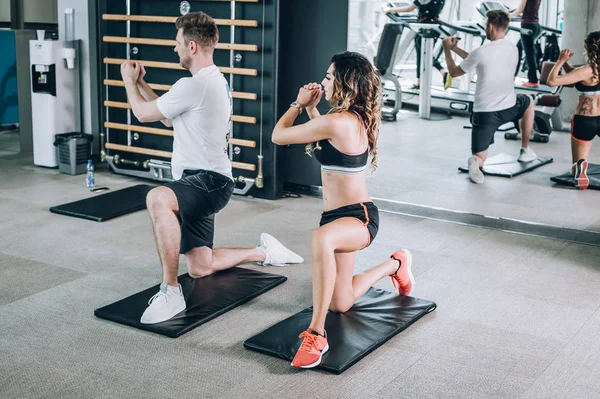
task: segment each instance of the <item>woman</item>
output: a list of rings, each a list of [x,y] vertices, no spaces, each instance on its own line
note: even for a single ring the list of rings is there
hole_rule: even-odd
[[[588,161],[593,139],[596,135],[600,135],[600,31],[589,33],[584,43],[588,65],[576,68],[571,67],[567,62],[573,56],[573,51],[566,49],[562,50],[559,58],[551,72],[548,81],[548,85],[553,87],[574,84],[579,93],[579,100],[572,120],[571,139],[571,145],[573,165],[572,170],[575,180],[575,186],[582,191],[589,187],[589,179],[587,175]],[[563,65],[567,73],[559,77],[559,73]]]
[[[321,87],[313,82],[300,89],[297,99],[276,124],[271,141],[280,145],[311,143],[306,148],[321,165],[324,210],[319,227],[311,236],[311,248],[313,264],[313,317],[308,329],[299,335],[304,339],[292,362],[294,367],[311,368],[320,364],[322,355],[329,349],[325,327],[325,320],[328,309],[338,312],[346,312],[374,283],[390,275],[400,295],[408,295],[414,282],[411,272],[411,254],[406,250],[397,251],[385,262],[359,275],[353,276],[355,252],[370,245],[378,230],[378,210],[371,200],[366,188],[366,171],[369,154],[373,157],[371,164],[376,169],[378,131],[380,122],[381,82],[374,68],[364,56],[353,52],[344,52],[333,56]],[[323,91],[332,108],[328,114],[321,116],[316,107],[321,98]],[[293,126],[294,121],[304,108],[312,119],[305,124]]]
[[[536,53],[535,43],[541,32],[541,28],[539,22],[539,11],[541,0],[521,0],[520,7],[511,14],[512,18],[521,15],[521,28],[531,30],[533,34],[529,35],[521,34],[521,39],[517,46],[519,50],[519,60],[515,76],[518,74],[521,63],[522,49],[525,53],[525,58],[528,68],[528,82],[523,83],[523,87],[539,87],[539,82],[537,74],[538,68],[538,57],[542,55]]]

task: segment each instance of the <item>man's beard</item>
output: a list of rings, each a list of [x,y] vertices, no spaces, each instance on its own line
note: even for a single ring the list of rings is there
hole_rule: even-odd
[[[189,69],[191,66],[191,61],[192,61],[190,57],[185,57],[185,56],[180,58],[180,65],[184,68],[189,70]]]

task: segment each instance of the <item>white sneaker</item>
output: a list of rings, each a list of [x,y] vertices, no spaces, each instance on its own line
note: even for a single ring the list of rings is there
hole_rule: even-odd
[[[533,150],[529,148],[521,148],[520,150],[520,154],[518,158],[519,163],[520,162],[530,162],[536,159],[538,157],[537,156]]]
[[[482,184],[484,181],[484,177],[483,173],[480,169],[479,167],[478,160],[475,156],[471,156],[468,160],[468,167],[470,179],[475,183],[478,184]]]
[[[272,236],[266,233],[262,233],[260,239],[261,244],[258,248],[262,249],[266,253],[266,258],[264,262],[258,262],[259,265],[268,266],[286,266],[286,264],[297,264],[305,262],[303,258],[287,248]]]
[[[181,285],[177,287],[168,286],[165,282],[161,283],[159,292],[150,299],[148,303],[150,305],[144,312],[140,321],[143,324],[156,324],[170,319],[179,313],[186,309],[186,303],[182,292]]]

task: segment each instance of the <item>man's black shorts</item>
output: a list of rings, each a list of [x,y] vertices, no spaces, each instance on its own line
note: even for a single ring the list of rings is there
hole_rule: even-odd
[[[486,150],[494,141],[494,135],[498,128],[504,124],[510,122],[518,123],[531,103],[531,99],[528,95],[518,94],[516,103],[513,107],[499,111],[485,112],[473,112],[471,119],[472,125],[471,145],[472,155]]]
[[[185,169],[180,180],[169,183],[167,187],[174,191],[177,198],[179,209],[179,217],[181,225],[181,238],[180,253],[184,254],[197,247],[207,246],[212,249],[214,234],[214,215],[226,206],[230,199],[235,185],[233,181],[228,177],[212,171],[202,170],[191,170]]]

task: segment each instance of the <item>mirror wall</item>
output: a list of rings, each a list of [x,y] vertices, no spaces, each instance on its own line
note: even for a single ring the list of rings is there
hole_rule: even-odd
[[[406,203],[430,209],[440,208],[476,214],[600,232],[600,212],[590,212],[600,202],[600,191],[592,190],[581,191],[555,185],[549,178],[568,172],[572,165],[571,154],[570,119],[577,101],[577,93],[571,88],[565,88],[561,94],[563,104],[558,108],[545,111],[554,116],[548,143],[531,142],[530,146],[539,157],[551,157],[553,161],[532,171],[512,178],[487,176],[483,184],[473,184],[467,174],[458,172],[458,167],[467,166],[467,160],[471,154],[471,134],[469,113],[450,110],[449,103],[439,108],[432,108],[432,115],[440,115],[442,120],[430,120],[419,118],[418,107],[409,103],[419,103],[419,90],[407,90],[416,83],[415,51],[412,45],[393,61],[393,75],[397,77],[402,89],[402,106],[394,121],[384,121],[380,129],[378,169],[367,179],[371,196],[378,199],[381,207],[401,212]],[[595,18],[584,11],[595,0],[577,0],[564,12],[564,0],[542,0],[539,12],[540,24],[569,32],[569,41],[557,34],[560,47],[568,46],[575,51],[572,63],[583,63],[583,41],[588,32],[600,29],[600,11],[595,10]],[[361,52],[373,60],[377,53],[381,32],[386,24],[394,22],[381,11],[386,2],[377,0],[350,0],[348,43],[349,50]],[[473,0],[446,0],[441,18],[454,24],[482,22],[484,17],[476,10],[480,2]],[[520,141],[506,140],[503,132],[495,132],[495,143],[489,148],[489,157],[506,154],[498,163],[515,161],[520,152]],[[527,72],[520,70],[515,82],[515,91],[540,98],[542,90],[527,90],[521,86],[527,79]],[[476,76],[470,82],[466,75],[453,81],[451,90],[467,89],[474,92]],[[468,39],[466,34],[460,34],[459,47],[471,44],[473,49],[481,45],[482,37]],[[387,82],[384,91],[385,102],[395,97],[395,86]],[[432,86],[442,86],[442,74],[433,68],[431,75]],[[589,161],[600,165],[600,149],[593,148]],[[515,44],[520,40],[520,33],[511,31],[506,37]],[[510,9],[518,8],[521,0],[503,0]],[[542,52],[550,32],[540,40]],[[443,54],[438,60],[445,66]],[[518,17],[512,25],[519,26]],[[413,0],[403,0],[410,5]],[[581,21],[589,21],[584,27]],[[457,64],[462,60],[456,57]]]

